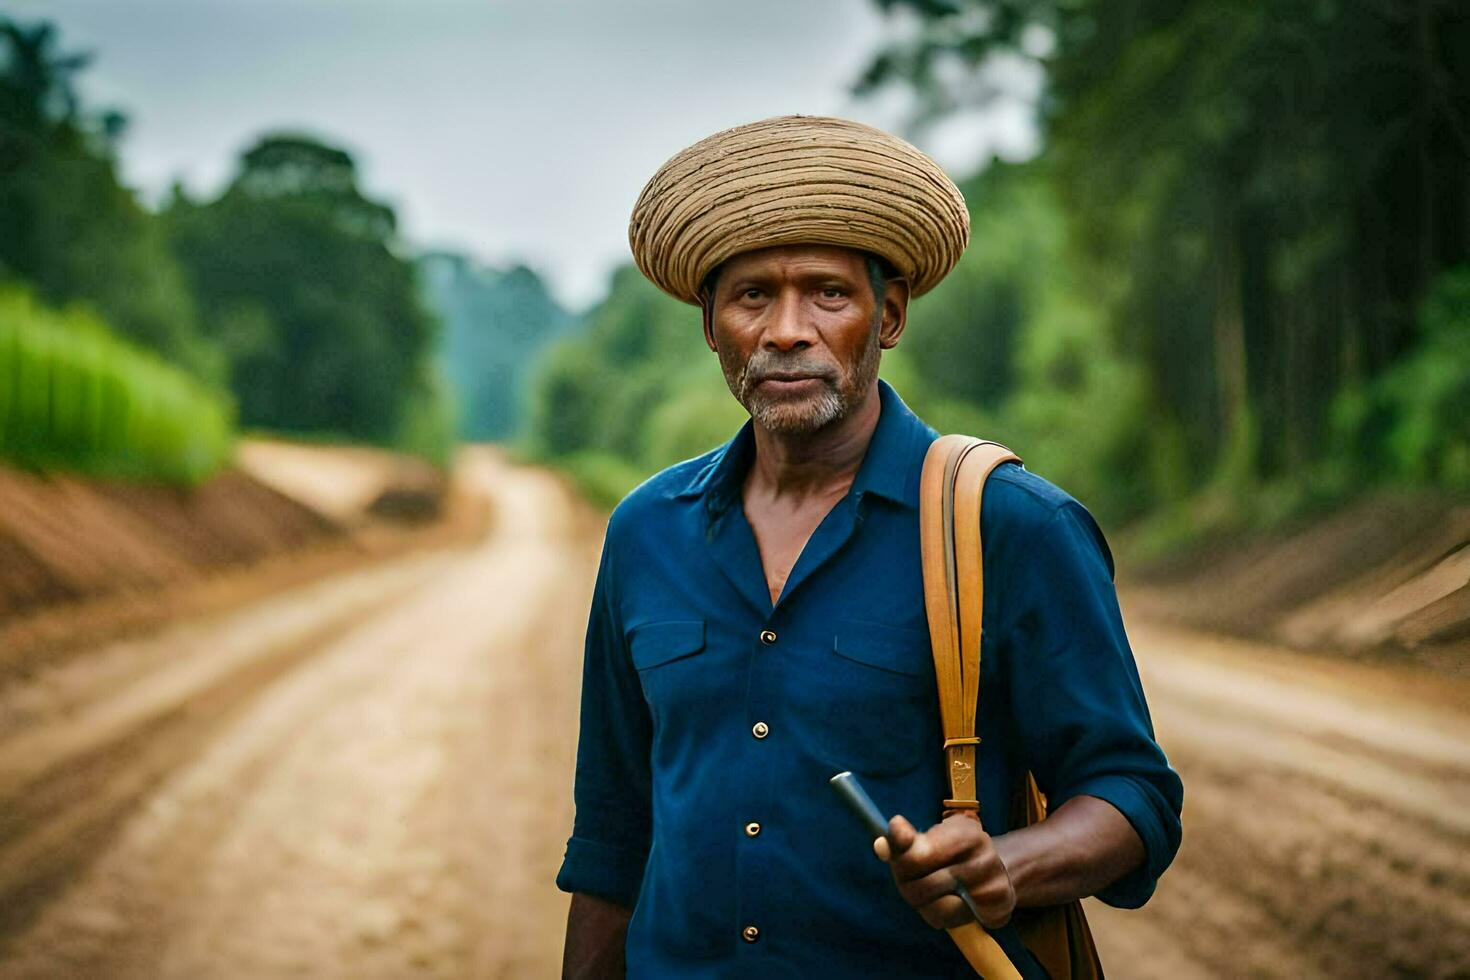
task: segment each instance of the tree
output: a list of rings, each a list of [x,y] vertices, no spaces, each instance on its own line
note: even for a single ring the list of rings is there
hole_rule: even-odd
[[[118,112],[85,113],[73,88],[73,77],[90,63],[91,55],[60,52],[55,27],[44,22],[29,28],[0,17],[0,278],[25,282],[52,305],[81,302],[94,308],[118,333],[143,344],[201,376],[216,380],[222,372],[219,354],[200,336],[195,308],[155,220],[118,181],[113,153],[125,121]]]
[[[600,472],[614,471],[624,476],[621,493],[657,469],[712,448],[732,435],[747,415],[727,393],[717,358],[704,346],[699,309],[668,297],[649,283],[633,265],[626,265],[614,273],[608,296],[587,314],[581,331],[554,346],[533,379],[530,396],[528,441],[539,456],[563,460],[596,455]],[[593,487],[603,498],[617,499],[608,486]]]
[[[1384,373],[1417,343],[1415,312],[1438,275],[1470,254],[1470,9],[1454,0],[1285,0],[1270,4],[1209,0],[879,0],[882,8],[906,10],[914,29],[876,58],[861,85],[868,91],[895,82],[915,91],[920,121],[975,103],[981,70],[999,55],[1035,58],[1047,71],[1048,87],[1040,108],[1057,193],[1071,221],[1077,263],[1123,351],[1143,366],[1158,422],[1159,455],[1178,458],[1184,484],[1297,476],[1326,459],[1331,412],[1338,392]]]
[[[574,328],[577,320],[559,306],[538,275],[522,265],[504,271],[481,267],[462,255],[440,252],[420,257],[418,264],[427,302],[445,323],[441,359],[445,373],[455,390],[460,408],[457,429],[464,438],[506,440],[522,436],[529,379],[546,348]]]
[[[165,213],[171,238],[212,336],[231,352],[230,382],[239,402],[242,424],[286,431],[334,432],[372,440],[391,440],[401,426],[404,407],[415,393],[425,390],[423,365],[436,340],[437,323],[421,304],[413,264],[400,255],[392,209],[363,195],[357,185],[355,164],[346,152],[297,133],[265,135],[242,155],[236,178],[216,200],[199,204],[178,191]]]

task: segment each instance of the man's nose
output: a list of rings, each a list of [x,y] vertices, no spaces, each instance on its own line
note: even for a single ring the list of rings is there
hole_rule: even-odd
[[[781,293],[771,308],[766,328],[762,340],[764,349],[784,351],[805,349],[815,343],[815,332],[810,318],[805,311],[798,291],[788,290]]]

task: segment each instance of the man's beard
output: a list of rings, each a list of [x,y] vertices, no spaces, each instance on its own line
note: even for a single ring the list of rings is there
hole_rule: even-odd
[[[786,435],[810,435],[848,416],[871,386],[877,374],[881,350],[878,337],[879,324],[875,323],[857,361],[846,374],[829,363],[814,360],[799,352],[785,354],[764,350],[757,351],[748,361],[738,362],[725,349],[719,352],[720,363],[729,389],[756,422],[770,432]],[[820,381],[822,387],[816,393],[800,395],[777,395],[760,385],[769,375],[785,373],[808,375]]]

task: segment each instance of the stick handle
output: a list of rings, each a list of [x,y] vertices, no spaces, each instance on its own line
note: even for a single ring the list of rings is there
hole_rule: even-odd
[[[986,980],[1022,980],[1021,975],[994,938],[975,921],[947,930],[951,938],[961,951],[971,966]]]
[[[946,930],[972,967],[986,980],[1022,980],[1021,975],[994,938],[981,927],[973,901],[957,879],[956,890],[978,920]],[[832,777],[828,782],[862,823],[874,839],[886,836],[888,822],[852,772],[842,772]]]
[[[883,817],[881,812],[854,775],[845,771],[830,778],[829,783],[862,823],[874,839],[886,836],[888,821]]]

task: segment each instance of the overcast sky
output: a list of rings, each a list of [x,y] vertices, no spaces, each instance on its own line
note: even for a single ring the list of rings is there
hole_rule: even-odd
[[[304,129],[354,152],[368,193],[396,206],[403,230],[413,245],[461,249],[493,264],[522,260],[547,276],[560,298],[577,307],[597,299],[614,264],[627,260],[626,221],[638,192],[657,167],[680,148],[721,128],[782,113],[837,114],[892,128],[901,115],[898,100],[857,101],[847,87],[892,27],[864,0],[474,0],[12,0],[6,5],[16,19],[50,18],[60,25],[63,50],[92,49],[97,56],[80,83],[89,105],[120,107],[131,119],[122,151],[124,178],[151,202],[178,177],[195,192],[213,192],[231,175],[237,153],[267,128]],[[1023,100],[1016,99],[919,141],[957,176],[970,172],[994,153],[1019,158],[1032,153],[1036,136]],[[1023,94],[1034,86],[1018,71],[1013,85]]]

